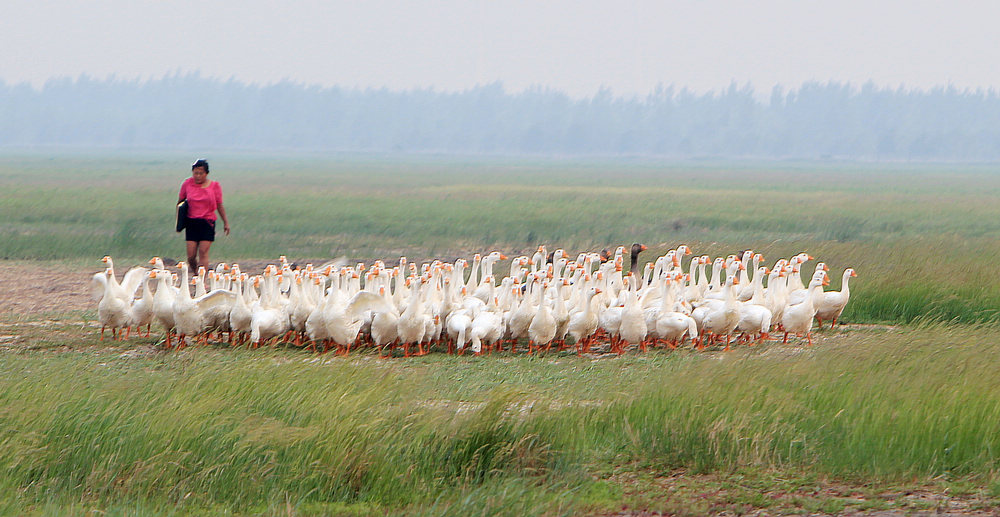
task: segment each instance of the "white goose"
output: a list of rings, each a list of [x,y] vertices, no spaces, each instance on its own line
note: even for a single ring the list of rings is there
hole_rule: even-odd
[[[425,313],[419,286],[421,281],[417,276],[407,280],[407,286],[409,290],[409,300],[405,309],[398,319],[397,326],[398,339],[404,347],[404,355],[408,357],[411,355],[409,351],[410,346],[415,344],[419,345],[426,331],[426,321],[430,316]],[[418,347],[418,355],[423,355],[423,349]]]
[[[821,296],[817,293],[809,289],[796,289],[789,294],[789,295],[787,304],[792,305],[802,303],[807,293],[812,293],[813,297],[813,304],[818,307]],[[824,262],[818,262],[814,272],[814,276],[820,272],[828,272],[829,268]]]
[[[625,304],[623,308],[619,330],[619,334],[622,341],[629,344],[638,345],[645,351],[646,347],[645,339],[647,332],[647,327],[642,309],[638,299],[638,290],[636,285],[639,281],[630,273],[626,281],[628,289]],[[623,351],[623,347],[619,344],[618,351],[619,355]]]
[[[553,315],[556,321],[556,333],[554,338],[559,344],[561,351],[565,345],[565,338],[567,334],[570,316],[563,291],[563,289],[569,286],[569,281],[565,279],[560,280],[556,279],[555,290],[555,306]]]
[[[94,274],[91,281],[91,294],[94,299],[100,300],[106,293],[110,293],[120,298],[130,305],[142,280],[146,277],[148,270],[139,266],[131,268],[125,275],[120,284],[115,277],[113,259],[109,256],[104,256],[101,261],[107,264],[106,272]],[[105,289],[107,284],[110,284],[110,290]],[[110,270],[110,275],[106,274]]]
[[[802,303],[787,306],[784,311],[781,322],[784,330],[784,334],[783,343],[787,343],[788,333],[793,333],[800,337],[804,334],[809,345],[811,345],[811,332],[812,320],[816,312],[813,303],[813,296],[806,296]],[[823,271],[817,271],[809,285],[810,294],[818,291],[822,291],[822,286],[828,285],[827,274]]]
[[[463,352],[471,337],[470,332],[472,327],[473,319],[469,311],[465,309],[460,309],[451,312],[446,320],[446,330],[449,340],[449,353],[452,353],[452,345],[456,348],[459,354]]]
[[[119,339],[119,330],[128,325],[129,321],[129,303],[118,294],[114,280],[113,270],[109,267],[105,272],[104,293],[98,305],[98,318],[101,324],[101,329],[100,340],[103,341],[105,329],[109,327],[112,331],[113,339]]]
[[[175,297],[173,308],[174,320],[178,334],[178,348],[186,346],[188,339],[193,336],[204,337],[203,333],[205,329],[203,313],[207,309],[230,300],[235,294],[222,290],[217,290],[196,298],[192,298],[186,283],[188,276],[188,268],[186,263],[181,262],[182,278],[182,284]],[[197,283],[193,278],[190,283]]]
[[[850,298],[850,293],[848,284],[851,277],[857,277],[856,271],[852,268],[846,268],[842,277],[841,291],[823,292],[816,307],[816,313],[815,317],[818,321],[819,326],[822,327],[824,320],[832,320],[831,329],[835,327],[837,321],[847,304]]]
[[[760,340],[769,338],[769,332],[771,327],[773,316],[772,312],[764,306],[764,295],[762,283],[763,277],[769,273],[766,267],[758,267],[753,277],[752,283],[753,291],[747,301],[739,304],[739,319],[736,329],[745,335]]]
[[[507,322],[513,349],[516,349],[517,341],[528,336],[528,329],[536,312],[536,309],[533,302],[534,294],[534,290],[537,289],[537,278],[528,284],[527,290],[523,295],[519,305],[511,312],[509,321]]]
[[[375,345],[379,347],[380,352],[387,345],[394,345],[398,338],[398,327],[399,313],[393,302],[393,298],[387,294],[386,287],[380,287],[379,295],[383,297],[385,304],[382,310],[375,311],[370,329],[372,340]]]
[[[249,336],[251,331],[252,312],[247,302],[245,294],[246,290],[251,288],[246,274],[241,274],[235,278],[234,285],[235,300],[230,313],[229,327],[231,332],[235,334],[235,338],[231,335],[230,340],[233,345],[241,344],[244,341],[249,340]]]
[[[671,291],[667,281],[661,287],[663,292],[660,309],[656,314],[654,324],[655,334],[657,338],[666,342],[670,348],[675,348],[686,335],[694,341],[698,338],[697,324],[694,319],[687,315],[674,310],[675,300],[672,289]]]
[[[568,326],[568,335],[573,338],[578,350],[578,354],[589,353],[589,348],[592,337],[598,327],[598,317],[593,306],[596,304],[595,296],[599,295],[603,291],[599,288],[591,287],[587,291],[582,301],[583,306],[583,310],[572,314]]]
[[[176,296],[177,289],[168,283],[168,279],[170,279],[170,273],[165,270],[153,270],[150,274],[150,278],[157,280],[157,285],[156,292],[153,299],[153,311],[155,319],[160,323],[165,332],[165,346],[168,350],[171,346],[170,339],[175,330],[175,326],[173,312],[173,307]]]
[[[540,349],[543,347],[548,348],[555,336],[557,327],[557,323],[551,309],[545,299],[545,292],[548,287],[548,282],[544,282],[540,287],[535,290],[538,292],[538,304],[527,330],[529,342],[529,354],[533,353],[536,346]]]
[[[729,340],[739,321],[739,306],[736,300],[735,286],[739,284],[738,278],[734,275],[729,275],[726,280],[723,289],[724,301],[722,305],[717,304],[709,304],[702,320],[702,327],[707,335],[712,337],[725,335],[726,342],[725,351],[730,349]]]
[[[470,347],[475,355],[481,355],[483,345],[490,347],[499,344],[504,332],[502,317],[498,312],[494,299],[492,303],[488,303],[486,310],[481,311],[473,320],[469,331],[470,341]]]
[[[149,286],[151,272],[145,275],[141,283],[142,289],[142,293],[141,297],[133,301],[129,310],[129,329],[126,330],[126,339],[132,327],[136,328],[137,335],[142,326],[146,327],[145,337],[149,337],[151,323],[154,316],[154,298]]]

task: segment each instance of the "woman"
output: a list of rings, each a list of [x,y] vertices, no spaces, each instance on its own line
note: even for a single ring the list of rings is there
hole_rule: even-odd
[[[224,225],[224,233],[229,236],[230,228],[225,210],[223,206],[221,185],[208,179],[209,165],[206,160],[200,159],[193,163],[191,177],[186,179],[181,186],[178,201],[187,200],[187,210],[188,218],[185,229],[188,264],[192,271],[196,271],[199,266],[209,267],[209,249],[215,237],[216,210],[221,215]]]

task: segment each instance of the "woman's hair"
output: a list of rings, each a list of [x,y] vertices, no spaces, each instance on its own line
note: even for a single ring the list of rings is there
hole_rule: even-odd
[[[209,171],[209,163],[204,159],[197,159],[192,165],[192,171],[196,168],[200,167],[204,168],[206,173],[210,172]]]

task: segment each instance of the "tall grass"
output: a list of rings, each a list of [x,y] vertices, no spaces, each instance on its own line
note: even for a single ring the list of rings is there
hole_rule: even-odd
[[[511,358],[474,362],[431,357],[405,364],[337,360],[327,364],[300,361],[296,353],[214,353],[201,350],[176,358],[124,359],[111,354],[6,355],[0,361],[0,472],[1,501],[12,509],[133,504],[147,509],[165,505],[179,511],[278,512],[286,504],[302,512],[446,514],[468,512],[496,514],[563,513],[612,506],[615,488],[598,478],[606,465],[637,464],[656,469],[682,467],[706,473],[748,467],[800,470],[866,482],[948,477],[986,483],[996,479],[1000,455],[1000,383],[992,371],[1000,356],[995,327],[948,327],[935,324],[853,335],[849,341],[832,334],[821,348],[798,350],[777,345],[715,357],[684,353],[660,353],[613,362]]]

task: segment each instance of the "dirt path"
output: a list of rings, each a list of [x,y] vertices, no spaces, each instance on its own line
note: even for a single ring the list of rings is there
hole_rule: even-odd
[[[72,270],[53,265],[42,265],[38,263],[0,262],[0,313],[33,314],[57,311],[66,312],[96,309],[96,301],[91,299],[89,292],[90,276],[98,270],[88,271],[80,269]]]

